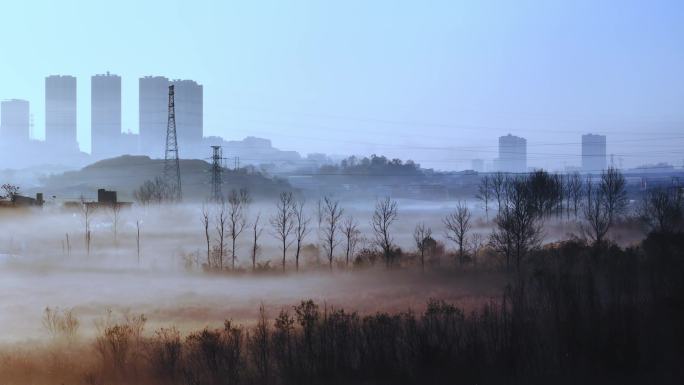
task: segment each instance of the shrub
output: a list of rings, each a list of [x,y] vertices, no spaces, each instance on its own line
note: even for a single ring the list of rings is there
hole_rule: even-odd
[[[64,309],[45,307],[42,323],[44,327],[49,333],[54,340],[64,340],[70,343],[76,338],[80,323],[78,319],[74,314],[73,309]]]

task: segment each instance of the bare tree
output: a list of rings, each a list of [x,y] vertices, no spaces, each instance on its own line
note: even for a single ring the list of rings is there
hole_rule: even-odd
[[[274,236],[281,242],[282,250],[282,269],[285,271],[286,258],[287,250],[294,240],[290,240],[290,234],[292,233],[294,226],[292,207],[294,200],[293,196],[291,192],[282,192],[276,205],[276,212],[270,219],[270,223],[273,228]]]
[[[497,204],[497,212],[501,210],[505,198],[508,181],[508,177],[504,173],[500,172],[496,172],[491,176],[490,180],[490,184],[492,192]]]
[[[323,226],[324,224],[323,232],[324,242],[323,247],[326,252],[330,270],[332,271],[332,266],[334,255],[334,248],[340,243],[339,234],[341,225],[340,221],[344,210],[340,207],[339,202],[328,197],[324,197],[322,208],[323,210]]]
[[[71,257],[71,249],[70,238],[68,233],[65,234],[66,242],[66,246],[67,256]]]
[[[74,313],[73,309],[63,309],[46,307],[43,314],[42,323],[44,327],[54,339],[63,339],[70,344],[74,342],[80,325],[80,322]]]
[[[11,202],[15,202],[17,196],[18,196],[20,189],[18,186],[6,183],[7,184],[3,184],[0,188],[6,193],[4,195],[0,195],[0,198],[5,199],[5,198],[10,199]]]
[[[93,214],[95,210],[95,206],[86,201],[86,200],[81,194],[80,199],[80,207],[82,218],[84,225],[84,237],[86,249],[87,256],[90,256],[91,244],[91,223]]]
[[[317,241],[319,246],[323,243],[323,201],[320,197],[317,201],[316,209],[317,231]],[[318,247],[317,260],[321,257],[321,248],[322,247]]]
[[[567,176],[564,174],[554,174],[554,179],[557,185],[558,196],[554,210],[557,216],[562,220],[567,214],[567,210],[568,194],[566,186],[567,184]]]
[[[112,221],[112,227],[114,238],[114,242],[115,246],[118,246],[118,226],[120,219],[120,217],[122,206],[120,203],[114,202],[108,206],[109,213]]]
[[[310,230],[308,227],[310,220],[304,212],[304,201],[294,202],[292,207],[294,220],[294,227],[296,243],[295,254],[295,261],[296,271],[300,270],[299,269],[299,262],[301,251],[302,246],[305,239]]]
[[[472,251],[473,261],[473,265],[476,266],[477,264],[479,255],[485,243],[485,239],[483,235],[479,233],[475,233],[471,235],[469,243]]]
[[[135,200],[144,205],[153,204],[160,204],[166,201],[173,199],[173,193],[167,183],[160,177],[156,177],[155,179],[146,181],[137,189],[133,193]]]
[[[491,178],[487,175],[482,177],[478,186],[478,191],[476,197],[482,204],[485,210],[486,215],[486,219],[488,222],[488,218],[489,204],[493,197]]]
[[[215,227],[217,235],[217,239],[218,243],[217,248],[217,255],[218,263],[216,264],[219,270],[223,270],[224,264],[225,246],[225,242],[226,232],[228,223],[228,211],[226,207],[225,201],[221,200],[222,201],[218,204],[215,223]]]
[[[617,218],[623,214],[626,209],[627,203],[627,199],[625,187],[626,183],[624,177],[620,171],[612,167],[601,173],[601,179],[598,186],[594,186],[590,178],[587,178],[586,187],[586,201],[583,209],[584,223],[581,230],[597,245],[602,243]]]
[[[510,181],[505,200],[495,221],[497,226],[490,236],[490,245],[496,250],[505,255],[507,268],[510,269],[512,259],[514,259],[517,271],[519,271],[522,260],[530,250],[539,246],[542,238],[541,215],[537,209],[534,201],[530,196],[530,191],[524,178]]]
[[[140,220],[136,220],[136,239],[137,257],[137,261],[139,267],[141,262],[140,243]]]
[[[575,172],[568,175],[566,181],[566,192],[569,206],[572,205],[572,210],[574,214],[576,220],[578,216],[578,211],[583,195],[583,186],[581,176],[579,172]],[[568,213],[571,209],[568,207]]]
[[[358,228],[358,222],[354,220],[353,216],[347,216],[344,220],[342,226],[342,230],[345,240],[345,255],[346,267],[349,268],[350,258],[354,257],[356,250],[361,239],[361,233]]]
[[[586,184],[586,201],[583,207],[583,212],[584,222],[582,226],[582,232],[598,245],[602,243],[612,223],[611,218],[606,200],[605,191],[603,188],[595,188],[588,176]]]
[[[392,200],[388,197],[383,199],[379,199],[376,203],[374,212],[371,221],[371,225],[374,235],[374,242],[382,251],[387,267],[391,266],[393,262],[393,238],[391,235],[391,226],[396,221],[398,214],[398,207],[397,202]]]
[[[428,250],[429,246],[429,241],[432,235],[432,231],[430,227],[427,227],[424,223],[420,223],[415,227],[413,237],[417,248],[420,255],[421,269],[424,272],[425,259],[425,255]]]
[[[626,184],[623,174],[617,169],[613,167],[610,167],[601,174],[601,182],[599,188],[602,194],[611,225],[613,224],[615,219],[622,215],[626,209],[627,205]]]
[[[446,237],[454,242],[458,245],[458,252],[459,264],[463,266],[465,259],[465,251],[467,244],[466,237],[471,228],[471,213],[466,204],[459,201],[454,212],[446,216],[443,221],[446,228]]]
[[[207,260],[207,268],[210,269],[212,268],[211,253],[210,230],[209,232],[210,222],[210,215],[208,207],[205,205],[203,205],[201,213],[201,221],[203,226],[205,237],[207,252],[206,256]]]
[[[514,252],[513,231],[513,222],[510,213],[506,212],[505,214],[500,212],[495,219],[496,228],[492,232],[489,237],[489,246],[494,250],[504,256],[506,270],[510,270]]]
[[[555,188],[557,195],[554,210],[556,214],[562,220],[565,213],[565,203],[567,199],[567,191],[565,187],[566,183],[566,176],[563,174],[557,174],[553,174],[553,179],[555,184]]]
[[[665,188],[662,187],[648,190],[643,197],[638,209],[638,218],[652,231],[660,233],[672,233],[681,229],[684,222],[684,209],[682,206],[682,198],[676,188],[671,191]]]
[[[317,225],[319,229],[319,232],[322,227],[323,219],[323,201],[320,197],[317,201],[316,215],[317,221]]]
[[[252,264],[252,270],[255,271],[256,269],[256,261],[259,251],[260,247],[258,243],[259,238],[262,232],[263,228],[260,227],[260,221],[261,213],[258,213],[251,227],[252,233],[252,241],[253,239],[252,246],[251,254]]]
[[[558,204],[562,198],[562,187],[558,175],[553,175],[543,170],[537,170],[524,177],[518,179],[525,182],[527,191],[529,189],[529,199],[534,206],[534,208],[540,216],[550,216],[558,208]]]
[[[231,268],[235,270],[236,252],[236,247],[237,239],[246,226],[246,206],[250,203],[250,198],[247,190],[243,189],[237,191],[233,189],[228,195],[228,234],[231,238]]]

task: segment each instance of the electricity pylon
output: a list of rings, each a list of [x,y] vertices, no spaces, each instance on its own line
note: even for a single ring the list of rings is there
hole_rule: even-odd
[[[165,159],[163,175],[163,179],[166,185],[169,189],[169,196],[171,200],[177,201],[181,201],[182,197],[180,170],[178,147],[175,118],[174,91],[174,85],[169,85],[168,117],[167,130],[166,136]]]
[[[211,159],[212,161],[212,166],[211,170],[212,174],[212,200],[216,202],[220,202],[223,197],[222,192],[222,168],[221,163],[223,159],[221,146],[211,146],[213,151]]]

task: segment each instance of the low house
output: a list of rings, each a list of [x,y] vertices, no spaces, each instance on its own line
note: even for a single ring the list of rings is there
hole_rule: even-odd
[[[117,196],[117,192],[104,189],[98,189],[97,201],[88,201],[78,202],[72,201],[64,203],[64,208],[69,209],[74,209],[79,208],[83,204],[87,205],[91,209],[103,209],[115,207],[120,208],[129,208],[132,206],[132,202],[119,202]]]
[[[9,199],[0,200],[0,207],[9,208],[15,208],[38,207],[42,207],[44,203],[43,193],[37,193],[35,198],[17,194],[12,195]]]

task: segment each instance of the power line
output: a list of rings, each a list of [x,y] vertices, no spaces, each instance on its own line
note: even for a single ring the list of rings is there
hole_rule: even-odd
[[[384,143],[372,142],[354,140],[334,139],[336,143],[342,142],[343,143],[380,147],[405,149],[424,150],[455,151],[486,152],[486,148],[497,149],[498,145],[468,146],[470,147],[452,146],[424,146]],[[274,135],[291,138],[318,141],[331,142],[330,138],[317,137],[285,134],[278,132],[264,130],[254,131],[260,134]],[[678,136],[655,138],[627,139],[619,140],[611,140],[608,144],[623,143],[641,143],[645,141],[658,141],[680,139],[684,139],[684,136],[678,135]],[[540,146],[582,145],[582,142],[574,142],[538,143],[530,142],[527,147]],[[330,132],[328,130],[320,130]]]
[[[480,131],[485,130],[510,131],[511,127],[497,127],[489,125],[468,124],[445,122],[424,121],[418,120],[405,120],[381,118],[364,116],[357,116],[338,114],[316,113],[296,111],[277,111],[273,109],[266,109],[253,107],[252,110],[261,111],[283,115],[294,115],[314,118],[350,121],[354,121],[366,123],[375,123],[404,126],[418,128],[432,127],[439,128],[449,128],[461,130],[465,130]],[[545,129],[521,128],[514,131],[529,132],[579,134],[580,132],[576,130],[559,130],[555,129],[551,130]],[[683,121],[655,121],[662,123],[684,125]],[[618,133],[625,134],[635,133],[640,134],[644,131],[626,131],[622,129]],[[575,123],[575,121],[569,120],[568,122]],[[558,121],[555,117],[553,120]],[[263,117],[263,114],[258,115]]]

